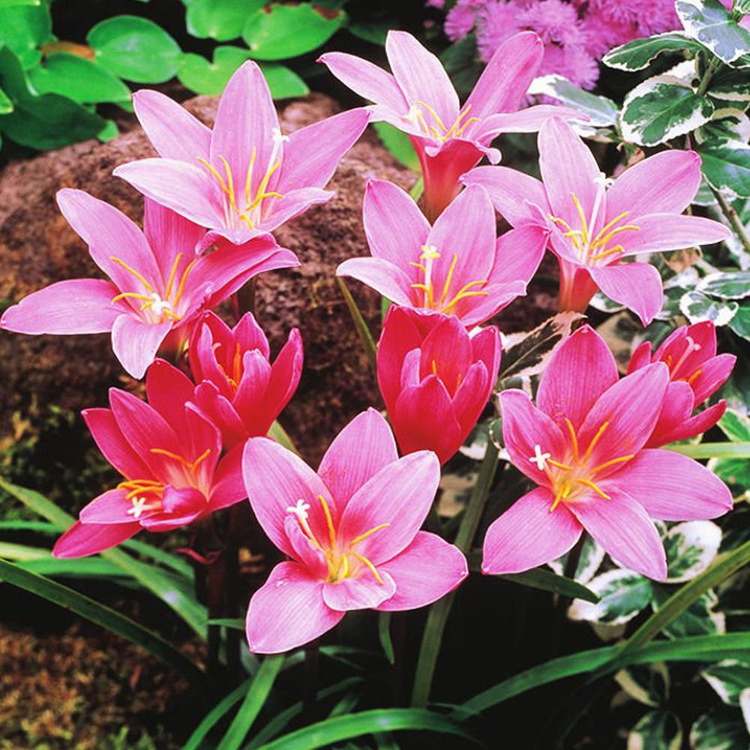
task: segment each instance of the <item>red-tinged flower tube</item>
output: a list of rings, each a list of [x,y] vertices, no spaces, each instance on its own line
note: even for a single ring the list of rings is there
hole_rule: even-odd
[[[425,449],[435,451],[442,465],[456,453],[476,424],[490,396],[497,377],[501,354],[500,333],[494,326],[469,333],[456,318],[438,314],[427,314],[394,305],[387,314],[377,352],[377,365],[379,385],[399,446],[404,454]]]

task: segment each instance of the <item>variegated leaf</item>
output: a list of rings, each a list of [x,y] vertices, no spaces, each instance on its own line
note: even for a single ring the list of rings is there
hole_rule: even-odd
[[[573,620],[578,620],[609,625],[622,625],[637,616],[649,603],[652,597],[652,587],[650,581],[642,575],[626,569],[614,569],[594,578],[586,586],[601,598],[596,604],[578,599],[573,601],[568,611],[568,617]]]
[[[689,36],[702,44],[724,62],[731,63],[750,52],[750,33],[739,25],[732,17],[729,11],[717,0],[679,0],[674,5],[686,32]]]
[[[725,705],[740,706],[740,694],[750,686],[750,664],[736,660],[724,660],[702,671],[701,676],[709,683]]]
[[[691,750],[748,750],[748,733],[744,725],[740,712],[735,709],[722,706],[712,711],[702,715],[692,724],[689,740]]]
[[[668,572],[667,583],[676,583],[690,580],[707,568],[716,556],[721,543],[722,533],[720,527],[710,521],[690,521],[675,525],[668,531],[663,540],[667,556]]]
[[[678,719],[673,713],[666,711],[651,711],[641,718],[629,733],[627,743],[627,750],[680,750],[682,743],[682,730]]]
[[[718,327],[726,325],[732,320],[738,309],[738,303],[731,301],[717,301],[697,291],[692,291],[682,296],[679,306],[681,313],[693,323],[711,320]]]
[[[655,59],[662,54],[684,52],[697,52],[703,49],[702,45],[681,32],[675,31],[644,38],[637,39],[614,48],[605,55],[602,60],[607,66],[626,71],[636,71],[645,69]]]

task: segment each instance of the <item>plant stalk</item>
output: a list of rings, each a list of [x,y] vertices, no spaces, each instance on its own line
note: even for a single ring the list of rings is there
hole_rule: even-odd
[[[739,239],[743,247],[746,251],[750,252],[750,239],[736,211],[730,202],[724,196],[721,191],[716,189],[712,186],[710,186],[711,191],[715,197],[723,214],[729,222]]]

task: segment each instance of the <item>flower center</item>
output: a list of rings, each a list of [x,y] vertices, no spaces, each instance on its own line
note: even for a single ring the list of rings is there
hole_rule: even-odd
[[[402,117],[421,129],[424,135],[443,143],[451,139],[460,137],[471,124],[481,120],[477,117],[466,118],[471,108],[472,104],[466,104],[461,110],[457,118],[450,127],[446,127],[442,120],[433,107],[423,101],[417,100],[411,106],[408,113]]]
[[[457,292],[451,296],[451,286],[457,261],[457,254],[453,253],[453,258],[441,292],[438,294],[433,283],[433,269],[434,261],[442,257],[435,246],[423,244],[419,262],[411,262],[410,265],[416,267],[423,275],[423,282],[411,284],[411,287],[422,293],[422,308],[450,314],[460,301],[467,298],[479,296],[487,296],[488,292],[473,289],[473,287],[483,286],[487,283],[486,279],[471,282],[465,285]]]
[[[328,569],[328,582],[332,583],[356,576],[362,568],[366,568],[373,576],[379,585],[383,585],[383,580],[374,564],[365,556],[356,551],[356,546],[375,533],[391,524],[385,523],[377,526],[351,540],[344,546],[339,543],[329,507],[323,495],[318,495],[318,500],[325,516],[329,537],[327,541],[320,541],[314,533],[309,524],[309,504],[300,499],[295,506],[286,507],[287,512],[296,516],[301,531],[314,546],[323,553]]]
[[[162,500],[166,486],[161,482],[150,480],[128,480],[118,484],[117,489],[127,490],[126,499],[131,501],[132,507],[127,510],[127,514],[133,516],[133,520],[140,520],[141,515],[145,512],[158,511],[162,509]]]
[[[596,475],[607,468],[631,460],[635,455],[628,455],[615,458],[592,467],[588,465],[595,447],[609,426],[609,422],[604,422],[590,442],[585,452],[581,455],[578,439],[572,423],[567,417],[565,421],[570,435],[570,449],[563,461],[553,459],[551,453],[543,451],[540,445],[535,445],[535,455],[527,459],[545,473],[555,496],[554,501],[549,510],[553,512],[561,502],[571,502],[582,493],[590,489],[604,499],[611,499],[595,482]]]
[[[671,380],[685,380],[690,386],[699,377],[702,371],[700,367],[690,374],[684,373],[681,377],[678,373],[690,355],[698,351],[702,348],[700,344],[697,344],[689,335],[684,338],[685,346],[680,356],[675,363],[671,354],[668,355],[663,359],[670,372]]]

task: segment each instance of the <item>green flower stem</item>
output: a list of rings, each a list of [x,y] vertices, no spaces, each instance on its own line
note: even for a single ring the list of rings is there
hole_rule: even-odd
[[[425,707],[428,702],[444,631],[455,597],[454,591],[441,599],[432,606],[428,615],[418,659],[412,696],[412,705],[416,707]],[[469,551],[477,531],[498,465],[498,451],[491,441],[488,444],[475,487],[465,511],[455,542],[456,546],[465,554]]]
[[[706,92],[714,74],[721,64],[721,60],[712,56],[711,60],[710,60],[705,72],[702,77],[696,92],[697,96],[703,96]]]
[[[724,196],[721,192],[710,185],[711,190],[717,201],[722,212],[729,222],[732,228],[738,237],[742,245],[746,251],[750,252],[750,239],[736,211],[730,202]]]
[[[363,317],[343,278],[337,276],[337,281],[348,308],[365,351],[367,357],[374,374],[377,378],[377,366],[376,362],[377,348],[366,322]]]
[[[724,443],[710,443],[675,445],[665,446],[665,449],[685,455],[695,459],[700,459],[721,458],[725,459],[750,458],[750,443],[736,443],[726,442]]]

